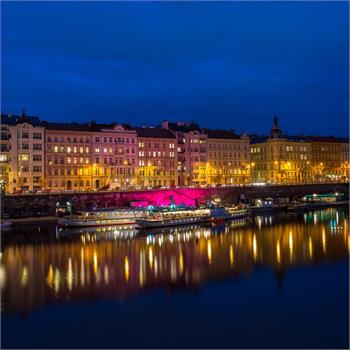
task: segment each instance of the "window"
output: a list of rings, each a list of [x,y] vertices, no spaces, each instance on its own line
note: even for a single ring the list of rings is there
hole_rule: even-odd
[[[29,155],[27,154],[22,154],[21,156],[21,160],[24,161],[28,161],[29,159]]]
[[[100,148],[98,147],[95,148],[95,153],[99,153],[100,152]]]
[[[22,172],[29,172],[29,166],[27,165],[23,166],[22,167]]]
[[[37,184],[40,183],[40,177],[36,176],[34,176],[33,179],[33,183]]]
[[[33,133],[33,139],[41,140],[42,138],[42,134],[40,133]]]
[[[29,132],[22,132],[22,138],[24,139],[28,139],[29,137]]]
[[[29,150],[29,144],[22,144],[22,149],[25,150]]]
[[[33,150],[42,150],[42,144],[33,144]]]
[[[33,155],[33,161],[42,161],[42,155]]]
[[[33,166],[33,172],[41,172],[42,170],[41,166]]]
[[[67,153],[71,153],[71,147],[69,146],[67,146]]]

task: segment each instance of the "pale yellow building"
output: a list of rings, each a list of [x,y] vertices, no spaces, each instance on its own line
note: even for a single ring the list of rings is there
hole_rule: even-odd
[[[251,182],[250,171],[251,164],[250,159],[250,150],[249,139],[246,135],[240,136],[231,131],[205,129],[207,136],[207,152],[206,175],[206,182],[210,185],[231,185],[246,184]]]
[[[13,119],[8,127],[8,132],[9,140],[8,144],[10,148],[5,154],[8,158],[8,182],[7,191],[13,193],[21,191],[26,192],[32,192],[41,191],[45,188],[44,167],[44,137],[45,129],[41,126],[38,118],[34,117],[27,117],[23,112],[20,117]]]
[[[250,148],[251,156],[252,182],[256,183],[285,184],[298,184],[311,182],[312,178],[311,176],[312,166],[310,156],[310,143],[306,142],[301,138],[284,136],[278,126],[277,117],[275,117],[273,126],[269,138],[259,138],[257,137],[252,139]]]

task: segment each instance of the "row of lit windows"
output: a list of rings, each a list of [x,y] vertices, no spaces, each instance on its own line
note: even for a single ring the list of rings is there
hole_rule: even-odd
[[[114,142],[117,143],[129,143],[133,144],[135,143],[135,139],[133,138],[127,138],[117,137],[119,138],[114,138]],[[113,143],[113,137],[97,137],[99,136],[95,137],[95,142],[98,143],[104,142],[105,143]]]
[[[165,157],[167,156],[166,152],[162,151],[164,152],[158,151],[159,152],[153,151],[154,152],[149,151],[148,153],[148,157],[152,157],[153,155],[154,159],[156,157]],[[139,151],[139,157],[144,157],[145,155],[145,151]],[[169,152],[169,156],[170,158],[174,158],[175,156],[175,152],[171,152],[173,151]]]
[[[22,155],[18,155],[18,160],[25,161],[29,161],[30,156],[28,155],[30,154],[20,154]],[[42,155],[40,154],[36,154],[32,156],[32,160],[35,161],[42,161]]]
[[[157,142],[153,142],[155,143],[147,142],[148,148],[152,148],[153,145],[153,148],[161,148],[161,144],[165,150],[166,146],[166,143],[159,144],[161,143]],[[139,148],[144,148],[145,146],[145,141],[144,143],[143,141],[138,143]],[[170,149],[174,149],[175,148],[175,144],[173,143],[169,143],[169,147]]]
[[[153,162],[149,160],[146,162],[143,160],[139,160],[139,166],[165,166],[169,165],[169,167],[173,167],[175,166],[175,162],[171,161],[169,161],[169,164],[167,161],[155,160]]]
[[[18,172],[25,172],[25,173],[30,171],[30,169],[29,165],[25,165],[18,167]],[[42,167],[40,166],[35,165],[30,168],[32,168],[32,172],[42,172]]]
[[[47,142],[65,142],[69,143],[73,142],[74,143],[78,143],[78,138],[76,137],[67,136],[67,137],[57,135],[51,136],[53,135],[48,135],[47,138]],[[85,137],[80,137],[79,139],[79,143],[90,143],[90,139],[89,137],[83,138]]]
[[[248,150],[248,144],[243,145],[237,144],[233,144],[221,143],[223,144],[217,143],[212,143],[214,144],[209,143],[209,148],[213,148],[216,149],[216,148],[220,149],[224,149],[239,150],[237,151],[244,150]]]
[[[90,148],[86,146],[87,147],[79,146],[81,147],[73,146],[74,147],[68,146],[67,147],[61,146],[55,146],[53,147],[49,146],[48,148],[48,152],[60,153],[64,153],[66,150],[66,153],[84,153],[85,150],[85,153],[89,153],[90,149]]]

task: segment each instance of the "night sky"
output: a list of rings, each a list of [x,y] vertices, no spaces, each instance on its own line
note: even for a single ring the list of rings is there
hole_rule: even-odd
[[[290,134],[348,135],[349,79],[348,2],[250,2],[246,3],[232,2],[177,2],[122,2],[86,3],[2,2],[2,66],[2,113],[19,114],[24,107],[28,113],[52,121],[74,121],[127,122],[137,125],[154,125],[166,119],[195,121],[206,127],[235,128],[238,132],[265,133],[270,130],[274,113],[279,116],[282,130]]]

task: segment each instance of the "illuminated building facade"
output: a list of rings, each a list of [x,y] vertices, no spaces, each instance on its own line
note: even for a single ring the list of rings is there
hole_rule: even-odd
[[[331,137],[282,136],[276,117],[269,137],[238,135],[232,131],[205,129],[193,123],[163,121],[162,127],[136,127],[118,124],[101,124],[94,122],[84,124],[70,123],[54,123],[42,121],[38,118],[27,116],[23,113],[19,116],[1,115],[1,124],[0,187],[8,193],[46,190],[50,192],[119,189],[137,189],[182,186],[230,186],[259,183],[284,184],[298,184],[314,182],[349,181],[349,145],[347,140]]]
[[[125,125],[98,125],[96,124],[92,126],[97,130],[92,133],[92,150],[93,172],[93,188],[103,188],[122,189],[131,188],[136,186],[137,147],[137,138],[136,131],[129,126]]]
[[[349,168],[349,164],[346,163],[349,157],[349,148],[348,141],[344,139],[332,137],[309,136],[304,139],[309,142],[310,146],[312,169],[312,180],[315,181],[324,182],[344,180],[348,180]]]
[[[171,131],[176,136],[177,146],[178,162],[177,166],[178,172],[178,182],[180,186],[203,186],[208,183],[207,172],[207,135],[197,124],[184,122],[172,122],[164,121],[162,124],[163,128]]]
[[[40,124],[40,120],[35,117],[29,117],[22,113],[19,117],[11,116],[2,116],[2,121],[1,125],[2,131],[1,154],[1,166],[2,186],[7,192],[28,191],[38,191],[44,189],[44,129]]]
[[[274,122],[273,127],[268,138],[252,138],[251,143],[251,162],[252,182],[264,182],[274,184],[292,184],[307,183],[311,181],[311,176],[310,145],[311,144],[298,137],[283,136],[278,124],[277,117],[274,117]]]
[[[8,192],[9,188],[9,183],[8,185],[9,177],[8,179],[9,171],[9,166],[10,154],[9,154],[11,146],[11,137],[9,125],[10,124],[8,120],[7,115],[3,115],[1,119],[2,119],[1,128],[0,151],[0,187],[1,191]],[[11,120],[11,115],[10,118]]]
[[[207,161],[206,165],[207,183],[211,185],[224,185],[243,184],[248,182],[251,180],[250,173],[250,151],[249,138],[245,135],[241,136],[237,135],[232,131],[204,129],[207,135]]]
[[[137,136],[137,153],[138,157],[137,172],[137,186],[141,188],[148,188],[173,187],[177,186],[178,181],[177,168],[178,160],[176,148],[176,136],[168,130],[161,128],[155,128],[143,127],[141,128],[136,128]]]
[[[340,179],[345,181],[348,182],[350,178],[350,167],[349,160],[350,162],[349,155],[349,143],[347,139],[346,142],[342,142],[341,145],[341,151],[340,170]]]
[[[92,185],[91,141],[92,134],[89,129],[88,125],[58,123],[45,123],[45,167],[46,189],[50,191],[82,191],[91,189]]]

